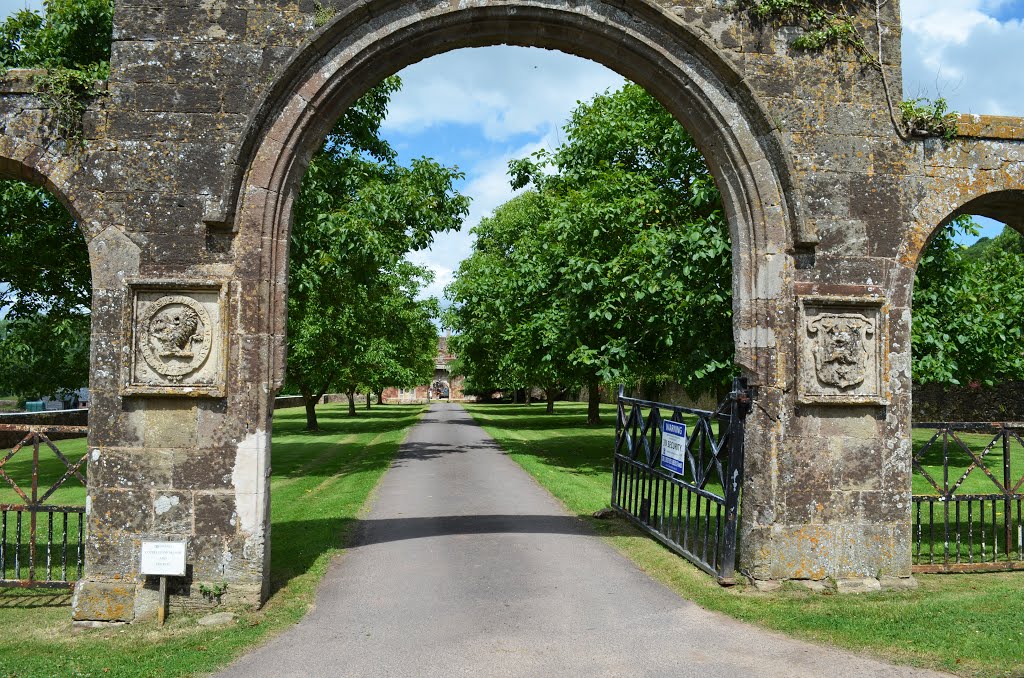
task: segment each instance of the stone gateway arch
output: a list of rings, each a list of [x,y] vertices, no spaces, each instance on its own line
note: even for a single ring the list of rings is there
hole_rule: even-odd
[[[75,620],[127,621],[154,613],[157,592],[138,572],[142,539],[187,539],[192,589],[203,583],[227,583],[226,602],[259,605],[268,594],[270,416],[284,373],[286,286],[291,205],[309,159],[341,112],[369,87],[410,63],[453,48],[501,44],[544,46],[596,60],[647,88],[691,131],[704,154],[724,197],[734,252],[734,332],[738,362],[757,393],[748,423],[740,567],[758,580],[910,576],[910,298],[916,262],[931,233],[959,213],[985,214],[1016,225],[1024,222],[1024,120],[963,116],[957,139],[903,138],[896,132],[885,90],[901,92],[899,3],[856,17],[869,45],[881,47],[881,73],[843,48],[804,53],[789,46],[793,30],[754,23],[747,14],[712,0],[669,2],[580,0],[332,1],[329,21],[307,0],[183,0],[173,3],[117,1],[110,80],[84,116],[85,145],[63,141],[26,73],[10,72],[0,89],[0,172],[47,186],[73,212],[88,240],[94,284],[86,565],[73,602]]]

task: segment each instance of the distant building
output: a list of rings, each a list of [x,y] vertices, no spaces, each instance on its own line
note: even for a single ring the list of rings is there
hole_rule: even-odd
[[[430,400],[465,400],[463,391],[464,377],[460,375],[451,375],[449,368],[450,363],[455,359],[455,355],[448,351],[448,336],[438,337],[438,351],[435,361],[435,368],[433,380],[430,384],[424,384],[411,388],[401,388],[389,387],[384,390],[383,395],[385,402],[424,402]]]

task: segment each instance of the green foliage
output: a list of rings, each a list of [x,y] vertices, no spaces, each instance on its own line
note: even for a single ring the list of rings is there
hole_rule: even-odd
[[[88,384],[91,284],[88,252],[78,226],[65,208],[44,189],[18,181],[5,181],[0,186],[0,220],[7,226],[0,240],[0,331],[0,390],[17,394],[22,399],[61,395]]]
[[[739,6],[747,10],[759,21],[777,24],[791,24],[803,27],[803,33],[792,41],[792,46],[800,50],[817,51],[832,46],[844,46],[854,49],[865,61],[876,63],[876,59],[870,54],[847,8],[847,3],[827,0],[739,0]],[[853,6],[864,4],[862,0],[853,0]]]
[[[915,383],[968,384],[974,382],[990,385],[1006,381],[1024,379],[1024,353],[1021,349],[1024,328],[1024,238],[1008,227],[998,238],[1002,247],[992,247],[983,243],[979,254],[971,254],[971,249],[958,245],[955,239],[961,233],[976,233],[971,217],[960,217],[935,236],[924,253],[918,267],[913,296],[913,323],[912,327],[913,375]]]
[[[351,394],[362,385],[376,391],[390,385],[405,386],[431,379],[438,339],[432,320],[438,315],[437,300],[416,300],[421,291],[431,280],[431,272],[406,260],[407,252],[428,247],[435,233],[457,228],[468,209],[468,200],[452,188],[462,174],[426,158],[414,159],[408,167],[397,164],[395,151],[378,134],[391,96],[402,84],[394,76],[368,92],[339,119],[307,170],[294,208],[289,279],[288,322],[289,350],[288,381],[309,400],[335,387]]]
[[[335,9],[324,5],[319,2],[314,2],[314,26],[319,28],[324,26],[337,14]]]
[[[0,320],[0,390],[18,395],[20,399],[37,399],[44,396],[62,398],[72,391],[87,385],[89,377],[90,317],[85,311],[64,316],[40,314],[21,318]]]
[[[223,595],[227,592],[227,586],[226,582],[221,582],[210,585],[201,582],[198,586],[200,594],[206,599],[211,602],[215,601],[219,604]]]
[[[457,332],[456,345],[471,381],[506,386],[676,380],[695,392],[712,388],[732,375],[731,280],[730,244],[719,193],[690,135],[642,88],[631,84],[579,106],[565,128],[566,142],[552,153],[544,152],[509,163],[514,187],[532,186],[532,190],[501,207],[476,229],[478,240],[472,256],[462,264],[448,293],[454,304],[445,322]]]
[[[933,101],[921,98],[903,101],[899,108],[902,120],[910,136],[937,136],[949,141],[956,137],[958,133],[958,113],[948,110],[948,103],[941,97]]]
[[[45,104],[54,110],[57,135],[64,138],[81,139],[81,119],[89,99],[96,96],[95,81],[108,78],[113,26],[113,0],[45,0],[43,14],[24,9],[8,17],[0,26],[0,68],[40,68],[48,70],[45,75],[37,77],[35,85]]]

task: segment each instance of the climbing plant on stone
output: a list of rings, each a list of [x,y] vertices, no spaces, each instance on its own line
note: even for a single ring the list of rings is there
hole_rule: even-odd
[[[0,68],[44,68],[47,73],[36,75],[35,86],[42,99],[53,111],[55,132],[61,138],[82,141],[82,117],[89,100],[100,93],[96,86],[96,81],[105,80],[109,75],[113,25],[113,0],[45,0],[43,15],[27,8],[15,13],[0,25]]]
[[[944,98],[933,100],[918,98],[896,104],[891,93],[883,62],[881,35],[883,31],[880,0],[850,0],[846,2],[831,2],[827,0],[738,0],[736,7],[749,13],[756,21],[776,26],[795,25],[803,31],[789,43],[797,50],[818,51],[831,47],[845,47],[857,54],[861,62],[873,68],[881,78],[894,128],[904,140],[916,137],[941,137],[948,142],[958,134],[956,111],[950,111]],[[869,47],[862,30],[865,20],[859,17],[873,14],[873,27],[879,38],[876,48]]]

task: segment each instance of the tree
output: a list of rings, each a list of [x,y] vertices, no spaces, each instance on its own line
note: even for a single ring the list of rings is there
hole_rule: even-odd
[[[725,384],[732,375],[731,280],[730,244],[719,193],[692,138],[658,102],[637,85],[628,84],[618,91],[602,94],[577,108],[565,128],[566,142],[553,152],[541,152],[509,164],[514,188],[533,186],[544,206],[543,218],[531,228],[535,235],[515,240],[517,261],[530,261],[538,284],[516,289],[519,295],[532,295],[518,307],[531,309],[521,317],[504,317],[490,310],[482,292],[456,291],[461,304],[475,304],[478,310],[459,312],[480,317],[471,322],[514,323],[501,334],[516,346],[542,339],[568,367],[555,371],[587,384],[590,394],[588,421],[597,423],[599,382],[676,380],[693,393]],[[476,264],[469,264],[465,273],[480,274]],[[472,282],[463,282],[461,268],[459,285],[472,289]]]
[[[398,77],[390,77],[364,95],[338,120],[307,170],[294,208],[289,279],[289,354],[288,379],[305,397],[308,429],[316,430],[315,404],[328,389],[337,387],[352,396],[360,386],[381,379],[368,373],[381,368],[399,379],[396,348],[400,344],[417,356],[426,351],[422,319],[436,316],[436,302],[414,300],[428,274],[405,259],[408,252],[429,246],[435,233],[457,228],[468,209],[468,199],[454,191],[454,182],[462,177],[456,168],[447,168],[427,158],[414,159],[408,167],[398,164],[395,151],[378,135],[391,95],[401,86]],[[407,337],[415,337],[425,345],[419,351],[408,346]],[[436,350],[436,332],[431,331],[430,352]]]
[[[5,319],[0,335],[0,390],[27,399],[45,396],[59,397],[88,384],[91,280],[87,247],[78,226],[65,208],[44,189],[20,181],[4,181],[0,186],[0,220],[7,226],[0,240],[0,313]]]
[[[43,188],[16,181],[5,181],[0,189],[0,217],[6,228],[0,243],[0,314],[5,318],[0,333],[0,389],[24,397],[59,396],[88,383],[91,282],[88,253],[77,224],[65,208]],[[45,68],[50,72],[36,82],[51,105],[81,110],[75,82],[90,91],[94,80],[108,77],[111,46],[113,5],[110,0],[46,0],[43,14],[25,9],[0,22],[0,68]],[[68,101],[58,101],[64,93],[72,95]]]
[[[913,376],[915,383],[967,384],[972,383],[991,385],[1007,381],[1024,379],[1024,351],[1020,348],[1024,335],[1024,238],[1008,227],[992,240],[981,240],[969,249],[956,242],[964,235],[976,235],[977,229],[969,215],[956,219],[935,235],[922,257],[917,270],[913,295],[912,324]]]
[[[0,24],[0,68],[28,68],[65,69],[83,72],[93,79],[103,79],[108,76],[112,41],[113,19],[113,0],[44,0],[44,14],[26,8],[16,12]]]
[[[476,237],[473,255],[462,262],[455,279],[445,292],[453,302],[445,318],[445,324],[457,333],[451,339],[454,351],[459,357],[455,368],[465,375],[467,389],[481,391],[529,389],[533,385],[540,385],[548,396],[547,412],[553,412],[555,392],[579,382],[576,367],[568,360],[569,346],[565,339],[572,334],[563,324],[567,317],[552,305],[558,301],[550,293],[558,276],[555,257],[542,256],[544,243],[538,241],[538,225],[547,219],[549,210],[544,196],[536,191],[527,191],[496,209],[492,217],[484,219],[472,230]]]

